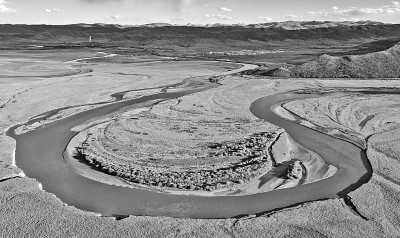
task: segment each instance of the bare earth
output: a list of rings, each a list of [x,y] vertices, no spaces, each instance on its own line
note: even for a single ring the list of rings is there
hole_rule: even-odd
[[[82,211],[64,204],[50,193],[41,190],[37,180],[22,176],[20,169],[12,165],[15,142],[3,132],[0,137],[0,237],[64,237],[68,236],[85,237],[267,237],[400,237],[399,211],[398,207],[400,194],[398,171],[398,122],[398,98],[391,96],[360,98],[356,95],[345,98],[314,99],[307,103],[299,101],[313,111],[308,119],[318,125],[321,115],[331,115],[328,109],[313,110],[316,100],[322,105],[332,104],[335,108],[341,108],[341,112],[330,127],[348,128],[364,136],[371,135],[368,139],[368,156],[374,168],[373,179],[349,195],[360,214],[369,220],[364,219],[348,208],[342,199],[332,199],[307,203],[259,217],[214,220],[180,219],[164,217],[130,217],[120,220],[114,218],[100,217],[96,214]],[[90,71],[68,76],[53,75],[46,78],[35,75],[29,78],[1,79],[0,96],[0,127],[2,132],[13,124],[23,122],[41,113],[58,108],[99,102],[112,101],[111,94],[122,91],[147,88],[177,83],[186,78],[226,71],[221,63],[213,64],[206,62],[166,62],[127,64],[110,64],[102,62],[93,64],[75,63]],[[174,125],[162,125],[166,117],[174,119],[184,116],[188,120],[178,130],[193,129],[193,124],[206,117],[215,122],[222,131],[212,131],[216,141],[243,138],[255,133],[277,131],[276,126],[263,122],[252,116],[248,109],[252,101],[260,97],[295,89],[325,87],[351,87],[362,85],[366,87],[400,87],[400,83],[393,81],[328,80],[276,79],[229,76],[220,82],[222,86],[214,89],[162,103],[143,112],[138,112],[130,116],[147,118],[152,114],[157,122],[150,125],[147,121],[122,119],[111,123],[108,133],[113,134],[128,130],[143,131],[171,130]],[[311,182],[335,172],[329,165],[325,165],[317,155],[306,152],[283,134],[276,143],[273,153],[280,163],[296,158],[311,171],[303,182]],[[265,185],[270,187],[289,186],[277,176]],[[57,54],[50,58],[62,64],[75,57]],[[366,100],[372,108],[363,108],[357,104],[358,99]],[[360,127],[360,123],[372,112],[375,116]],[[103,145],[120,144],[126,141],[103,141]],[[198,128],[207,139],[211,129]],[[59,72],[59,64],[48,64],[53,70]],[[187,131],[175,137],[187,136],[191,138],[192,134]],[[98,55],[87,52],[80,58]],[[119,179],[114,179],[114,183],[124,183]],[[71,63],[65,63],[68,70]],[[64,112],[63,117],[72,113]],[[258,185],[264,181],[259,178]]]
[[[400,223],[398,219],[399,215],[396,208],[399,201],[399,193],[400,177],[398,173],[400,166],[399,148],[400,138],[400,120],[399,95],[382,95],[344,94],[342,95],[330,96],[314,99],[300,100],[292,102],[286,103],[284,107],[316,125],[321,125],[326,128],[344,133],[351,130],[353,134],[358,134],[359,137],[363,137],[367,142],[367,154],[373,168],[373,176],[369,183],[363,186],[350,194],[350,196],[363,216],[374,221],[381,220],[388,229],[399,229]]]

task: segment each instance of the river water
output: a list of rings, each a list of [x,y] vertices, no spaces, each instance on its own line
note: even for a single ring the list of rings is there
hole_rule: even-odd
[[[71,138],[77,134],[70,129],[88,121],[102,116],[120,112],[135,104],[149,102],[156,99],[171,99],[212,88],[216,84],[206,84],[205,86],[193,88],[178,92],[166,92],[130,100],[117,102],[79,113],[75,115],[62,119],[21,135],[14,135],[12,127],[7,134],[16,140],[16,164],[24,171],[27,176],[38,180],[45,191],[55,194],[60,200],[69,205],[84,210],[99,213],[105,216],[115,216],[138,215],[180,217],[193,218],[219,218],[236,217],[253,214],[258,214],[310,201],[341,197],[368,181],[372,174],[372,170],[364,150],[349,142],[329,136],[279,117],[270,110],[272,106],[291,100],[322,96],[317,94],[295,94],[291,93],[268,96],[258,99],[251,104],[250,111],[257,117],[284,128],[293,139],[305,147],[319,154],[329,164],[336,166],[338,170],[336,174],[326,179],[292,188],[276,190],[268,192],[243,196],[218,196],[212,197],[188,195],[174,195],[138,189],[121,187],[106,184],[86,178],[73,172],[63,158],[62,154]]]

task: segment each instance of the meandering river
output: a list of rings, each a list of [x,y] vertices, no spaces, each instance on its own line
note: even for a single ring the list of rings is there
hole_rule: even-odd
[[[364,150],[347,141],[332,137],[311,129],[281,118],[271,111],[272,106],[291,100],[323,96],[323,94],[296,94],[292,93],[280,94],[263,97],[253,102],[250,107],[250,111],[257,117],[284,128],[293,139],[305,147],[319,154],[329,164],[336,166],[338,170],[336,174],[328,178],[312,183],[290,188],[243,196],[209,196],[175,195],[131,188],[120,187],[106,184],[86,178],[74,172],[69,168],[62,155],[71,138],[78,134],[70,129],[91,120],[120,112],[127,109],[127,107],[141,103],[150,103],[157,98],[161,100],[175,98],[216,87],[216,84],[207,83],[203,85],[176,92],[164,92],[131,100],[121,101],[82,112],[49,124],[21,135],[16,135],[13,131],[16,127],[12,128],[6,133],[16,140],[16,163],[25,173],[29,177],[37,179],[42,185],[43,190],[54,194],[65,203],[83,210],[95,212],[107,216],[141,215],[198,218],[220,218],[235,217],[250,214],[258,214],[310,201],[341,197],[368,181],[372,174],[372,170]]]

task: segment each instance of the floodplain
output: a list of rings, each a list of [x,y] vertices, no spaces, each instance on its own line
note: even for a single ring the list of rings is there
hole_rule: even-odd
[[[356,232],[363,237],[394,237],[399,235],[398,205],[399,191],[398,129],[399,81],[385,78],[364,79],[354,78],[299,78],[275,77],[242,73],[258,68],[254,61],[272,59],[262,67],[278,66],[289,58],[295,67],[304,52],[284,50],[263,54],[233,55],[223,54],[223,59],[215,57],[206,58],[204,51],[193,57],[193,48],[188,54],[168,49],[168,55],[138,54],[122,48],[89,48],[78,49],[26,49],[1,52],[0,99],[1,146],[0,177],[1,230],[6,236],[43,235],[66,236],[73,230],[76,236],[113,236],[121,233],[133,236],[161,236],[166,233],[181,236],[244,236],[284,235],[350,237]],[[294,121],[301,130],[324,134],[336,151],[337,158],[328,159],[323,149],[310,146],[313,140],[301,141],[302,135],[293,134],[254,113],[254,103],[265,97],[294,92],[305,97],[311,92],[318,96],[308,98],[283,101],[268,108],[258,108],[258,113],[271,110],[283,120]],[[119,199],[109,200],[102,206],[100,200],[108,200],[106,193],[117,193],[121,190],[141,190],[148,197],[145,210],[123,209],[112,203],[130,206]],[[71,181],[79,177],[102,189],[96,190],[86,187],[99,202],[87,201],[84,206],[74,202],[85,196],[66,186],[61,186],[72,173]],[[354,182],[358,186],[349,186],[336,183],[350,174],[357,175],[346,182]],[[395,94],[372,94],[356,92],[391,89]],[[282,197],[282,204],[270,209],[269,205],[280,199],[259,201],[270,197]],[[56,165],[68,172],[67,176],[52,170]],[[158,205],[165,196],[174,206]],[[307,52],[306,58],[325,50],[322,46],[318,50]],[[215,207],[220,207],[221,211],[211,212]],[[49,182],[47,174],[56,178]],[[34,173],[40,169],[48,172]],[[58,185],[52,184],[59,177]]]

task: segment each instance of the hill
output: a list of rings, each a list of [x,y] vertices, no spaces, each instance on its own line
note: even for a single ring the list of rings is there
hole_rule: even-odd
[[[377,52],[360,55],[341,56],[341,57],[325,55],[320,56],[315,59],[295,67],[291,69],[292,73],[292,77],[313,78],[400,78],[400,44],[396,44],[396,45],[386,50]]]
[[[291,77],[291,72],[288,70],[284,68],[278,68],[270,69],[266,67],[262,66],[260,67],[258,67],[258,68],[245,71],[242,72],[243,75],[250,75],[263,76],[267,76],[281,78],[287,78]]]

